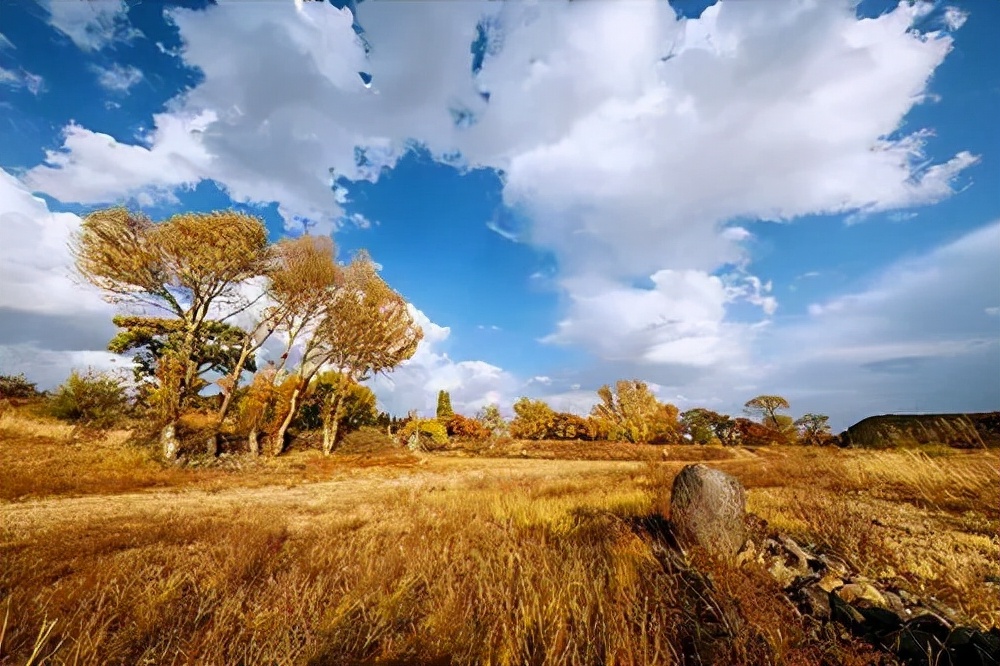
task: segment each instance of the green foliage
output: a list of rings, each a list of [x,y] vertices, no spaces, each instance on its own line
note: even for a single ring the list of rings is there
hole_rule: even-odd
[[[829,417],[825,415],[819,414],[807,413],[795,421],[793,425],[797,428],[800,442],[805,445],[822,445],[831,443],[832,437],[830,427],[828,423]]]
[[[512,405],[516,416],[510,424],[510,433],[512,437],[523,439],[541,440],[547,438],[553,427],[556,413],[543,400],[532,400],[526,397],[522,397]]]
[[[369,387],[348,380],[341,374],[334,371],[327,371],[315,377],[310,385],[308,395],[299,409],[298,418],[298,425],[305,429],[312,430],[319,429],[323,423],[333,417],[333,410],[339,411],[338,426],[348,431],[353,431],[365,426],[377,425],[379,416],[376,406],[376,397]],[[335,398],[339,398],[339,404],[335,404]]]
[[[680,419],[685,432],[689,435],[693,443],[701,445],[706,445],[711,443],[717,437],[713,427],[716,417],[721,416],[716,413],[704,408],[696,408],[684,412],[680,415]]]
[[[147,386],[156,381],[157,372],[166,355],[179,355],[185,342],[185,324],[181,319],[123,315],[116,315],[112,321],[120,330],[107,346],[110,351],[120,354],[135,352],[133,356],[135,381],[140,386]],[[239,361],[242,345],[247,332],[235,326],[220,321],[206,320],[201,326],[200,333],[193,343],[190,352],[191,361],[194,365],[196,378],[210,372],[229,374]],[[195,395],[208,384],[203,379],[190,384],[188,398]],[[243,368],[252,372],[256,370],[254,359],[249,358]]]
[[[452,408],[449,391],[440,390],[438,395],[436,411],[436,417],[444,421],[450,420],[455,414]]]
[[[23,374],[16,375],[0,375],[0,399],[20,399],[36,397],[39,393],[36,388],[36,384],[29,382]]]
[[[51,414],[57,418],[99,428],[107,428],[118,424],[128,408],[128,398],[120,379],[110,374],[100,373],[90,370],[85,374],[81,374],[74,370],[67,379],[56,391],[50,399],[48,407]]]

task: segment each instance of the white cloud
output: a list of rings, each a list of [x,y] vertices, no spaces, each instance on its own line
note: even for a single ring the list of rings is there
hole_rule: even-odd
[[[0,85],[5,85],[12,88],[25,88],[31,93],[36,96],[45,90],[45,84],[44,80],[41,76],[22,69],[18,71],[10,70],[0,67]]]
[[[413,409],[424,415],[432,415],[436,406],[437,393],[441,390],[449,391],[455,412],[471,415],[487,404],[495,403],[508,406],[519,383],[515,377],[501,368],[481,360],[453,361],[443,349],[451,333],[450,328],[437,325],[418,309],[410,305],[410,311],[425,333],[414,357],[399,366],[390,375],[377,377],[369,383],[379,400],[381,408],[395,414],[405,414]]]
[[[416,139],[443,161],[503,170],[505,203],[531,218],[526,229],[493,223],[499,233],[554,252],[567,309],[549,341],[579,345],[624,367],[644,362],[668,374],[681,364],[714,371],[745,366],[763,327],[730,321],[730,305],[745,300],[770,315],[777,305],[767,283],[746,272],[748,231],[732,221],[759,218],[782,221],[820,212],[864,215],[930,204],[951,196],[977,157],[965,150],[934,164],[926,154],[928,132],[902,127],[909,110],[928,97],[927,83],[953,45],[948,32],[920,34],[912,27],[932,6],[902,4],[877,18],[859,20],[850,2],[719,2],[695,20],[677,19],[667,3],[363,3],[358,18],[370,48],[353,32],[351,14],[324,3],[220,3],[202,11],[170,10],[183,40],[181,58],[204,73],[204,80],[154,118],[155,130],[132,146],[75,125],[66,128],[64,144],[24,177],[29,186],[66,201],[103,204],[127,196],[163,196],[173,188],[213,178],[239,201],[276,201],[290,227],[306,221],[329,230],[343,223],[344,191],[333,192],[335,178],[375,180]],[[502,370],[452,362],[444,353],[427,352],[413,370],[408,390],[442,383],[447,374],[474,382]],[[64,30],[80,43],[102,44],[122,26],[120,15],[99,4],[96,19],[76,17]],[[471,76],[469,46],[481,17],[491,16],[492,47],[477,78]],[[856,303],[819,304],[815,318]],[[961,25],[955,12],[944,15],[949,30]],[[732,266],[744,267],[731,276],[715,277]]]
[[[6,374],[23,372],[43,388],[52,388],[65,378],[72,367],[108,369],[112,355],[102,350],[113,333],[111,306],[102,300],[98,291],[74,276],[68,243],[81,221],[78,216],[68,213],[52,213],[41,199],[32,196],[13,176],[0,168],[0,314],[0,371]]]
[[[49,22],[53,27],[67,35],[82,51],[98,51],[116,42],[129,42],[142,34],[129,23],[127,15],[128,4],[120,0],[39,0],[40,4],[47,9],[50,15]]]
[[[123,66],[116,63],[108,68],[104,68],[96,66],[92,68],[98,78],[98,83],[104,88],[112,92],[122,93],[126,92],[133,86],[142,81],[143,77],[142,71],[135,67],[130,65]]]
[[[935,165],[925,156],[926,131],[897,134],[906,113],[927,93],[927,83],[952,46],[948,32],[920,35],[911,27],[931,6],[902,4],[878,18],[858,20],[850,3],[777,1],[719,2],[694,20],[677,19],[667,3],[412,3],[364,3],[358,9],[366,43],[353,32],[351,12],[322,3],[221,3],[201,11],[171,10],[183,40],[182,58],[204,73],[204,81],[155,119],[157,129],[137,145],[125,145],[77,126],[67,128],[64,146],[27,174],[26,183],[61,199],[92,203],[214,179],[240,201],[276,201],[289,226],[313,224],[326,231],[342,224],[342,196],[332,191],[332,178],[374,179],[417,139],[443,160],[504,170],[504,201],[531,216],[532,224],[516,232],[493,222],[499,233],[555,252],[570,308],[607,301],[613,293],[649,300],[629,287],[633,280],[656,274],[714,273],[727,264],[744,264],[747,231],[728,222],[743,218],[786,220],[813,213],[871,213],[933,203],[953,194],[956,179],[979,158],[965,151]],[[674,333],[647,349],[636,345],[628,327],[616,343],[561,327],[551,339],[584,343],[603,353],[631,349],[645,359],[720,361],[727,300],[709,318],[687,306],[706,281],[681,280],[674,291],[656,291],[656,308],[679,322]],[[494,42],[477,78],[471,75],[469,44],[482,17],[489,16]],[[743,297],[771,313],[776,301],[746,282]],[[183,129],[196,119],[204,125],[201,132]]]

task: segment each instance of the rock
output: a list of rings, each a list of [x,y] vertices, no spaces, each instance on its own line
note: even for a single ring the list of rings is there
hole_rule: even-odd
[[[857,582],[845,585],[837,590],[836,593],[842,600],[848,603],[855,604],[867,601],[870,605],[881,608],[886,608],[888,605],[882,594],[874,587],[867,583]]]
[[[829,573],[819,580],[818,585],[819,588],[828,593],[840,588],[844,587],[844,581],[837,576]]]
[[[816,586],[806,586],[797,592],[797,598],[800,607],[805,614],[819,620],[828,620],[831,616],[831,610],[829,598],[829,594]]]
[[[670,517],[679,543],[685,547],[701,547],[711,553],[729,558],[734,557],[746,540],[745,513],[746,493],[741,483],[732,476],[720,470],[697,464],[684,467],[674,480],[670,505]]]

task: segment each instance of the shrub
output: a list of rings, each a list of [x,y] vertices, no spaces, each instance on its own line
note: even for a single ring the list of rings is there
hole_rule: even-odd
[[[492,434],[491,430],[478,420],[474,418],[465,417],[459,414],[455,414],[446,422],[447,434],[452,437],[463,440],[484,440],[490,438]]]
[[[397,449],[396,443],[388,436],[384,430],[374,426],[362,426],[358,430],[348,433],[344,438],[338,450],[342,453],[356,454],[377,453],[390,449]]]
[[[448,444],[448,435],[446,425],[435,419],[418,419],[411,419],[399,432],[398,437],[403,444],[407,444],[412,436],[416,434],[419,439],[421,444],[425,446],[431,444],[442,447]]]
[[[120,422],[128,408],[128,399],[124,388],[119,378],[113,375],[90,370],[85,374],[81,374],[74,370],[63,384],[59,387],[51,398],[49,404],[49,412],[57,418],[99,428],[109,428]]]
[[[35,384],[28,381],[22,373],[17,375],[0,375],[0,399],[7,399],[30,398],[38,396],[38,392]]]

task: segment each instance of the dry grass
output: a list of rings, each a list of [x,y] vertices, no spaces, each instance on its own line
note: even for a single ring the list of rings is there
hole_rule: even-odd
[[[242,469],[178,469],[165,467],[115,433],[83,440],[50,424],[7,414],[0,422],[0,663],[163,664],[858,664],[878,663],[882,657],[834,637],[811,641],[766,572],[705,560],[697,563],[704,577],[680,565],[654,538],[661,526],[657,509],[668,501],[670,482],[684,462],[577,461],[395,454],[323,456],[301,450],[280,460],[241,461]],[[981,577],[998,574],[996,457],[985,453],[928,458],[908,454],[789,450],[737,451],[714,463],[740,476],[749,487],[751,508],[794,535],[843,553],[865,570],[891,576],[952,601],[982,626],[997,626],[1000,602]]]

